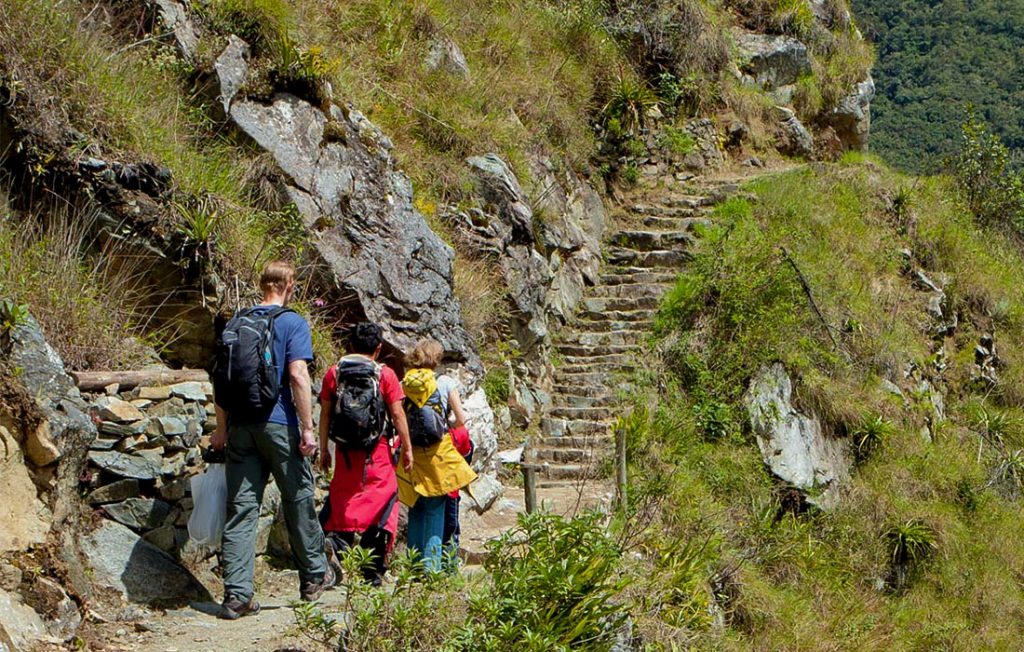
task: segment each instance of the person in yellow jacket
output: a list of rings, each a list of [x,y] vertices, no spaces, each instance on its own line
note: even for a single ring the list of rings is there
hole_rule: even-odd
[[[450,427],[462,427],[466,420],[462,407],[456,381],[448,376],[434,374],[443,354],[442,346],[431,338],[419,342],[405,360],[407,369],[402,384],[406,397],[403,404],[409,426],[413,455],[412,471],[398,468],[399,500],[409,507],[408,532],[409,547],[418,553],[427,572],[436,573],[442,570],[442,543],[447,494],[466,486],[476,478],[476,474],[456,448],[449,433]]]

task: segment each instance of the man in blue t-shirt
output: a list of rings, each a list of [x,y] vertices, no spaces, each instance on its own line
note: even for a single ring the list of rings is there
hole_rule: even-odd
[[[325,542],[314,505],[314,482],[309,459],[317,452],[319,445],[312,418],[312,393],[308,364],[313,358],[310,327],[300,315],[290,311],[279,314],[273,322],[273,361],[281,369],[280,390],[277,400],[269,414],[230,414],[216,400],[217,426],[210,443],[217,451],[226,447],[227,517],[222,544],[225,591],[221,617],[231,619],[259,612],[259,605],[254,599],[255,542],[260,508],[268,478],[272,474],[280,490],[291,547],[299,570],[301,599],[312,601],[336,583],[335,573],[328,566],[324,551]],[[290,263],[278,261],[267,264],[259,283],[264,298],[255,310],[286,306],[295,290],[295,269]]]

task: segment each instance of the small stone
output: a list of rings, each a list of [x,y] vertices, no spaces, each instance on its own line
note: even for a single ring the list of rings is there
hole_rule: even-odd
[[[104,391],[106,395],[111,396],[115,396],[119,393],[120,387],[119,383],[113,383],[104,387]]]
[[[98,408],[100,416],[103,420],[118,423],[128,423],[142,420],[146,417],[139,409],[127,402],[119,398],[112,396],[103,396],[95,401],[94,405]]]
[[[188,447],[184,443],[181,437],[171,437],[166,439],[165,447],[166,451],[171,453],[186,450]]]
[[[206,402],[207,396],[203,383],[195,382],[184,382],[171,386],[171,396],[180,398],[186,401],[197,402]]]
[[[148,426],[147,419],[135,422],[126,424],[104,421],[99,425],[98,429],[100,433],[119,437],[130,437],[139,435],[146,431]]]
[[[103,451],[108,451],[113,450],[116,445],[120,442],[121,438],[97,437],[90,445],[90,450]]]
[[[136,398],[154,401],[163,401],[169,399],[171,396],[171,387],[167,386],[160,386],[156,387],[139,387],[136,391]]]
[[[144,435],[136,435],[138,436],[125,437],[119,442],[115,448],[119,451],[127,453],[133,452],[142,447],[148,442],[148,438]]]
[[[153,405],[153,401],[149,399],[136,398],[128,402],[140,410],[145,410]]]
[[[182,399],[175,397],[159,403],[148,410],[149,417],[161,417],[165,416],[172,417],[180,417],[184,410],[185,404]]]
[[[166,552],[172,552],[176,545],[176,528],[172,525],[163,525],[146,533],[142,538],[158,548]]]
[[[111,518],[135,530],[150,530],[161,526],[169,513],[171,508],[168,503],[159,500],[138,497],[126,499],[122,502],[104,505],[104,509]]]
[[[29,431],[24,444],[26,455],[33,464],[39,467],[46,466],[55,462],[61,457],[60,451],[54,443],[51,434],[50,422],[44,420],[35,428]]]
[[[190,477],[178,477],[173,479],[165,481],[161,481],[158,485],[158,492],[163,499],[172,502],[177,502],[186,496],[190,489]]]
[[[161,472],[164,476],[178,476],[183,475],[187,467],[187,457],[185,453],[181,452],[176,454],[172,457],[164,461]]]
[[[13,591],[17,589],[22,582],[23,574],[21,569],[9,563],[0,561],[0,590]]]
[[[154,480],[160,473],[161,463],[159,459],[150,459],[143,455],[127,454],[115,451],[90,451],[88,458],[91,463],[105,471],[124,478],[133,478],[141,480]]]
[[[135,479],[123,479],[100,487],[91,492],[86,498],[86,502],[92,505],[119,502],[140,496],[141,491],[139,481]]]
[[[187,427],[185,421],[176,417],[156,417],[151,420],[150,425],[147,431],[150,435],[162,435],[168,437],[184,435],[187,431]]]

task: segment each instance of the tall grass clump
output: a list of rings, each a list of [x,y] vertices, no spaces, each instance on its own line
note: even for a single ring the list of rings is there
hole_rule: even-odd
[[[58,210],[34,216],[20,216],[0,206],[0,295],[15,304],[27,307],[65,363],[70,369],[95,370],[130,368],[151,360],[146,340],[155,342],[150,326],[158,308],[149,294],[146,262],[132,257],[127,248],[113,241],[104,248],[98,248],[91,229],[93,216],[68,210]],[[162,339],[173,339],[173,333],[164,333]]]

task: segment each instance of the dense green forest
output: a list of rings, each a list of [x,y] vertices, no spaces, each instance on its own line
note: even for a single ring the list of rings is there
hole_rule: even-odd
[[[1018,0],[854,0],[854,10],[867,37],[877,45],[878,61],[874,70],[879,93],[873,106],[873,148],[894,164],[916,172],[935,171],[955,149],[965,106],[971,103],[1014,152],[1024,151],[1024,4]]]

